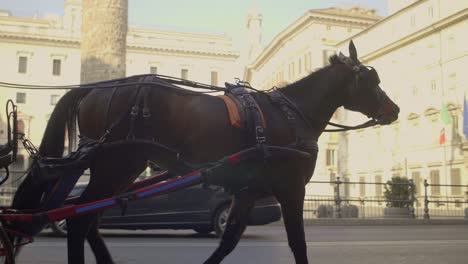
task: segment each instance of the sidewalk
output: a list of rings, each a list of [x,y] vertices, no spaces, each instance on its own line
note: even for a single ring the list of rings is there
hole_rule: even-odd
[[[339,219],[331,218],[315,218],[313,219],[304,219],[304,225],[309,226],[365,226],[380,225],[384,226],[387,225],[391,226],[406,225],[468,225],[468,219],[460,218],[436,218],[427,220],[419,218],[415,219],[403,218],[343,218]],[[283,221],[281,219],[280,221],[269,224],[271,225],[283,225]]]
[[[427,219],[429,220],[418,218],[419,219],[401,218],[343,218],[339,219],[329,218],[322,218],[318,219],[304,219],[305,225],[331,225],[329,226],[338,225],[362,226],[373,225],[468,225],[468,219],[460,218],[441,218]]]

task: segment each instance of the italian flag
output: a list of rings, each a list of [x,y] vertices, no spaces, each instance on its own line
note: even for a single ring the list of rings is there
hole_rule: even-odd
[[[442,104],[442,108],[440,114],[441,121],[443,122],[443,126],[440,132],[439,139],[439,144],[441,145],[445,144],[446,140],[445,126],[450,124],[451,122],[451,118],[449,113],[445,105],[446,104]]]
[[[440,132],[439,140],[439,144],[441,145],[445,144],[446,138],[445,131],[445,127],[443,127]]]

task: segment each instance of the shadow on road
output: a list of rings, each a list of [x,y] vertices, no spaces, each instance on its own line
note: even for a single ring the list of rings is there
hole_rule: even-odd
[[[136,231],[128,230],[101,230],[101,234],[105,237],[116,238],[152,238],[179,239],[196,239],[217,240],[219,239],[214,233],[206,234],[191,233],[190,231],[175,231],[169,230],[165,233],[164,230],[152,231],[148,231],[140,230]],[[54,238],[54,237],[58,238],[61,237],[48,230],[46,230],[37,235],[40,237]],[[261,235],[249,234],[244,234],[243,238],[257,239],[262,237]]]

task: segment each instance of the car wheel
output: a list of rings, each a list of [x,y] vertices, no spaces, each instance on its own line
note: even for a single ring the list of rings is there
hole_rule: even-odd
[[[66,236],[67,234],[67,224],[65,219],[62,220],[58,221],[56,221],[51,223],[51,228],[54,234],[58,235],[59,236]]]
[[[218,237],[221,237],[225,230],[229,214],[229,211],[230,209],[228,205],[224,205],[219,208],[215,216],[214,221],[214,226],[215,232]]]
[[[212,232],[214,230],[211,228],[202,227],[200,228],[194,228],[194,232],[195,231],[200,234],[208,234]]]

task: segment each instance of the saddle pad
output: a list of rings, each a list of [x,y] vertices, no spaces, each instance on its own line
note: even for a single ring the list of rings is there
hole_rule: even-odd
[[[223,100],[226,106],[228,113],[231,126],[238,128],[241,128],[242,126],[240,114],[237,104],[229,97],[225,95],[224,95],[217,96]]]

